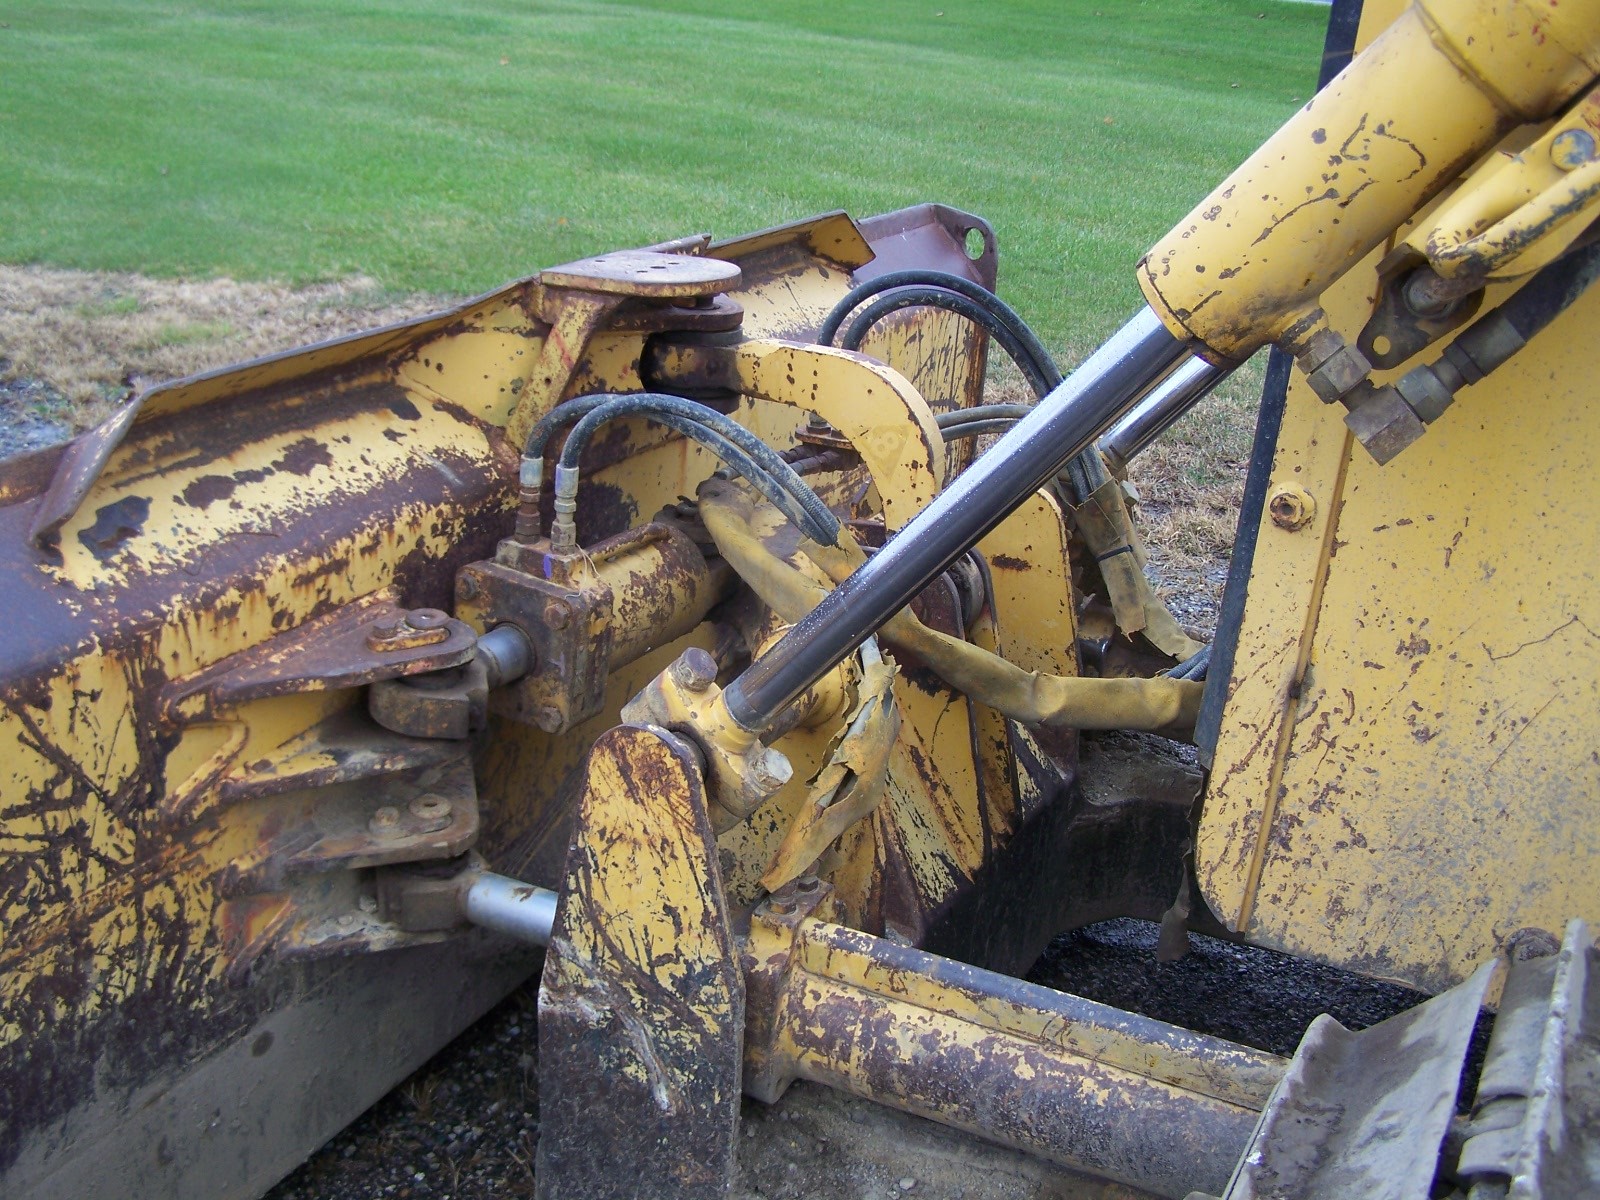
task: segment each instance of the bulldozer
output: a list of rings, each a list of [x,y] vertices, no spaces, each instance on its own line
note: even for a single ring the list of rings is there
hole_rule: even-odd
[[[860,220],[840,212],[724,241],[700,235],[552,267],[433,316],[149,388],[99,428],[0,472],[0,764],[0,1194],[12,1197],[256,1197],[531,974],[539,972],[540,1197],[724,1196],[736,1166],[742,1097],[774,1104],[797,1079],[832,1087],[1020,1149],[1141,1197],[1216,1198],[1600,1196],[1600,961],[1586,922],[1600,918],[1600,491],[1589,480],[1600,440],[1591,358],[1600,317],[1600,0],[1339,0],[1316,96],[1134,265],[1144,306],[1066,378],[996,289],[997,235],[981,217],[933,203]],[[1157,921],[1173,954],[1195,930],[1415,988],[1432,998],[1359,1032],[1319,1016],[1288,1059],[1022,980],[1053,935],[1118,915]],[[1194,639],[1153,590],[1122,475],[1128,461],[1257,351],[1271,355],[1216,637]],[[997,350],[1021,369],[1035,403],[985,402]],[[1103,731],[1135,731],[1151,770],[1094,751]]]

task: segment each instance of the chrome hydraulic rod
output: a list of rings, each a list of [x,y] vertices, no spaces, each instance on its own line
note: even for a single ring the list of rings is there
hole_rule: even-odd
[[[1195,356],[1182,364],[1110,428],[1099,441],[1098,447],[1111,469],[1119,472],[1174,422],[1231,373],[1232,367],[1219,367]]]
[[[1015,509],[1158,383],[1186,355],[1186,348],[1146,306],[877,552],[730,685],[723,696],[730,716],[748,731],[763,731],[790,702],[846,656]]]
[[[462,896],[462,912],[469,922],[533,945],[548,946],[552,932],[558,897],[555,892],[498,874],[483,872],[475,878]]]

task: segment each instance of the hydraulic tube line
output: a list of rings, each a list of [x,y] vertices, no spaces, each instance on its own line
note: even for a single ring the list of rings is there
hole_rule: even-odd
[[[1218,367],[1196,356],[1184,363],[1112,426],[1097,444],[1111,469],[1119,472],[1174,422],[1231,373],[1232,367]]]
[[[1172,335],[1149,307],[1145,307],[876,553],[728,687],[723,697],[731,717],[747,730],[762,732],[789,703],[855,649],[935,578],[1094,441],[1100,432],[1134,405],[1187,354],[1186,344]]]

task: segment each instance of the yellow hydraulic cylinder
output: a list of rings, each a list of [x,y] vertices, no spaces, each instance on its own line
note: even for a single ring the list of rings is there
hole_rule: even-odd
[[[1548,118],[1592,81],[1600,67],[1600,0],[1469,0],[1419,0],[1145,255],[1138,277],[1148,303],[1176,336],[1195,339],[1202,354],[1219,362],[1244,359],[1316,308],[1320,293],[1517,124]]]

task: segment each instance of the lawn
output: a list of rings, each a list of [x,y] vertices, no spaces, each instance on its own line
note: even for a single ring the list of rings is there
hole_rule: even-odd
[[[164,0],[12,0],[0,9],[0,262],[305,284],[363,273],[393,292],[470,293],[551,263],[700,230],[728,235],[841,206],[860,215],[930,199],[977,211],[996,225],[1002,251],[1001,290],[1059,351],[1082,352],[1137,304],[1132,267],[1139,253],[1310,94],[1327,9],[1272,0],[880,0],[874,3],[577,2],[573,0],[280,0],[203,4]]]

